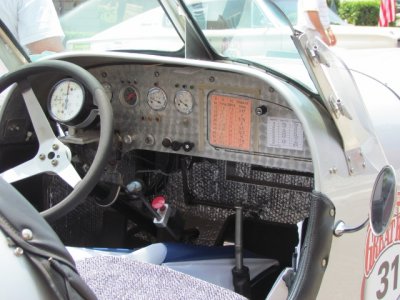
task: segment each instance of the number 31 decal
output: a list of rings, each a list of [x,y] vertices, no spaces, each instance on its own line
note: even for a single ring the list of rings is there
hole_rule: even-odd
[[[388,261],[384,261],[380,266],[378,270],[378,275],[382,276],[381,277],[381,289],[375,292],[378,299],[383,299],[386,295],[390,286],[390,279],[393,279],[393,290],[397,290],[398,274],[399,259],[399,255],[398,254],[390,265]]]

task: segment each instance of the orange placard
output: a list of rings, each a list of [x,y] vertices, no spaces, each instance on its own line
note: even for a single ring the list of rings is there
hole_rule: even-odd
[[[215,146],[250,151],[251,137],[251,101],[246,99],[228,95],[216,94],[212,94],[210,97],[210,111],[209,136],[210,144]]]

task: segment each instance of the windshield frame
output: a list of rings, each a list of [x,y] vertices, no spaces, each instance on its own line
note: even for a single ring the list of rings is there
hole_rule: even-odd
[[[201,44],[206,47],[207,51],[211,54],[211,60],[224,60],[242,64],[251,65],[268,72],[269,73],[282,78],[293,85],[300,89],[306,94],[320,101],[321,99],[314,85],[310,86],[301,81],[293,79],[292,77],[283,73],[279,70],[272,68],[267,64],[263,64],[254,60],[248,59],[244,57],[234,57],[223,55],[215,50],[213,46],[210,43],[204,32],[194,17],[184,0],[160,0],[161,4],[166,7],[171,7],[171,2],[179,2],[180,7],[184,10],[184,16],[191,27],[196,33],[196,37],[200,40],[195,44]],[[272,1],[268,1],[281,16],[281,17],[285,19],[292,33],[291,38],[298,33],[294,28],[287,17],[278,5]],[[187,40],[187,34],[181,33],[183,37],[185,52],[187,58],[201,58],[191,54],[189,49],[197,48],[195,47],[190,47],[191,43],[195,42],[195,39]],[[308,76],[309,76],[307,67],[303,65],[305,62],[301,59],[300,54],[296,48],[296,53],[298,56],[299,61],[301,61]],[[263,0],[259,2],[263,5],[265,1]],[[172,10],[173,14],[175,14],[177,10]],[[184,31],[184,27],[182,26],[182,30]],[[293,42],[293,46],[295,49],[295,45]]]
[[[12,71],[18,68],[23,65],[27,64],[31,62],[30,58],[26,52],[8,28],[0,18],[0,37],[1,41],[0,48],[0,55],[1,61],[4,66],[8,71]]]

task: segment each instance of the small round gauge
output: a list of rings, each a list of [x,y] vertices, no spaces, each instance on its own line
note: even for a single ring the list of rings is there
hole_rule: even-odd
[[[64,79],[55,84],[50,94],[48,105],[49,112],[52,117],[57,121],[65,123],[70,121],[77,117],[81,112],[84,106],[85,102],[85,93],[84,89],[82,85],[76,81],[72,79]]]
[[[194,99],[192,95],[189,91],[183,90],[181,90],[176,93],[174,101],[176,107],[178,111],[185,114],[189,114],[192,112],[194,104]]]
[[[154,87],[149,90],[147,97],[147,102],[150,107],[154,110],[159,111],[157,110],[162,110],[166,107],[167,103],[167,97],[164,91],[158,87]]]
[[[139,94],[137,90],[133,86],[129,85],[123,87],[119,93],[119,99],[121,102],[123,104],[127,106],[132,106],[136,105],[137,102],[138,104],[139,98]]]
[[[139,94],[137,90],[132,86],[126,86],[122,88],[119,95],[120,99],[120,100],[123,105],[132,106],[136,105],[139,100]]]

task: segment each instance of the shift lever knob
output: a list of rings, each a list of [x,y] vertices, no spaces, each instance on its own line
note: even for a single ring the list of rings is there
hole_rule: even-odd
[[[135,180],[131,182],[126,186],[126,188],[129,193],[135,193],[133,194],[141,193],[143,189],[143,185],[140,181],[136,180]]]

